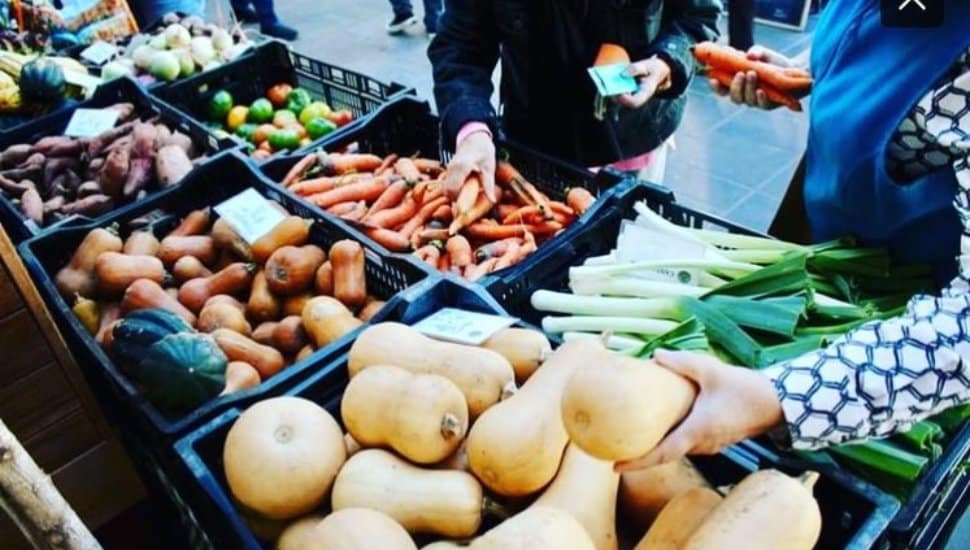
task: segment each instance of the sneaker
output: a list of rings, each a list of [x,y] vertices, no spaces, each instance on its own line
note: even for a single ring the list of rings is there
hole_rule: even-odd
[[[294,41],[298,36],[298,31],[279,22],[261,25],[260,32],[265,35],[287,41]]]
[[[403,32],[408,28],[417,24],[418,22],[417,18],[411,14],[406,16],[395,16],[386,26],[387,33],[393,35],[404,33]]]
[[[233,8],[236,17],[240,22],[247,23],[254,23],[258,22],[258,16],[254,9],[248,6],[238,8]]]

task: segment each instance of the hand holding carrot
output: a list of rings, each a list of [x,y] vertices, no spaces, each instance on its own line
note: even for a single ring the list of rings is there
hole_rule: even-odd
[[[444,178],[444,185],[447,195],[452,198],[456,198],[468,177],[474,173],[478,173],[485,195],[494,203],[495,201],[495,147],[490,135],[485,132],[476,132],[469,135],[458,144],[455,155],[448,165]]]
[[[801,110],[799,99],[810,93],[812,81],[808,72],[797,66],[795,61],[767,48],[755,46],[747,52],[741,52],[726,46],[703,42],[694,48],[695,58],[707,65],[709,81],[717,94],[729,96],[734,103],[757,107],[768,110],[784,105],[795,111]]]

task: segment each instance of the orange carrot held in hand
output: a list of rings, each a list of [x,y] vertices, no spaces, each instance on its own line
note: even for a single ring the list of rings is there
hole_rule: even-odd
[[[760,83],[758,89],[764,93],[767,100],[771,102],[786,106],[791,110],[797,112],[802,112],[802,105],[798,99],[788,94],[782,92],[770,85],[765,83]],[[723,70],[715,69],[707,69],[707,76],[727,87],[731,86],[735,77],[732,73]]]
[[[422,180],[422,175],[411,158],[403,157],[397,160],[394,165],[394,170],[410,184],[413,185]]]
[[[461,235],[455,235],[447,239],[446,245],[446,249],[452,265],[463,268],[473,262],[471,246],[467,239]]]
[[[580,216],[586,212],[591,207],[595,201],[595,197],[586,189],[579,187],[574,187],[567,192],[566,203],[575,213],[575,214]]]
[[[741,72],[753,71],[758,75],[758,80],[782,92],[802,92],[810,90],[812,83],[812,79],[809,73],[801,69],[793,68],[786,68],[760,61],[749,59],[746,53],[730,47],[710,42],[701,42],[693,47],[693,55],[698,61],[712,69],[723,71],[732,75]]]
[[[285,187],[291,186],[303,177],[305,173],[317,163],[318,155],[311,153],[304,157],[292,166],[285,176],[281,183]]]
[[[386,189],[371,206],[365,219],[370,216],[382,210],[394,207],[401,203],[408,191],[409,187],[408,183],[402,179],[398,179],[389,185]]]
[[[381,177],[352,184],[339,187],[326,192],[317,194],[307,198],[319,207],[325,208],[341,202],[355,200],[372,201],[378,199],[390,184],[386,177]]]
[[[475,205],[482,189],[480,180],[478,176],[473,174],[468,177],[460,189],[455,202],[455,216],[458,217],[472,209]]]
[[[493,204],[484,193],[479,194],[476,202],[471,209],[463,213],[459,213],[454,219],[449,227],[450,234],[455,235],[463,228],[475,222],[485,216],[492,209]],[[497,188],[495,190],[496,199],[501,200],[502,193],[501,189]]]
[[[340,175],[354,173],[372,172],[381,166],[383,159],[375,155],[369,154],[345,154],[333,153],[327,155],[319,160],[320,165],[324,173],[331,175]]]
[[[377,243],[386,248],[392,252],[405,252],[411,249],[410,241],[399,232],[393,231],[388,229],[373,227],[365,227],[361,229],[366,235]]]

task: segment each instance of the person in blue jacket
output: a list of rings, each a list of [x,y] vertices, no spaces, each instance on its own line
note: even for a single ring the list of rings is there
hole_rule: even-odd
[[[708,356],[679,352],[657,353],[656,362],[694,381],[700,391],[689,415],[649,455],[617,466],[621,470],[644,468],[689,454],[712,454],[745,438],[769,432],[796,449],[814,449],[906,431],[914,422],[970,400],[970,24],[970,1],[943,0],[945,20],[939,28],[891,28],[881,25],[879,0],[832,0],[818,22],[808,66],[814,78],[803,179],[791,189],[779,228],[808,229],[799,236],[790,231],[781,236],[819,242],[850,234],[859,235],[866,244],[887,246],[898,261],[932,263],[940,280],[950,280],[939,295],[913,296],[903,316],[861,325],[827,347],[759,371],[730,366]],[[752,73],[739,73],[725,93],[738,103],[773,109]],[[781,66],[799,63],[762,48],[754,48],[748,56]]]

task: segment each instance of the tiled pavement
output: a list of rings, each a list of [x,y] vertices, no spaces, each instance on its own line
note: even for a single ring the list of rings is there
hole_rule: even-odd
[[[737,107],[726,100],[713,95],[705,81],[696,79],[689,89],[690,98],[683,123],[675,136],[677,150],[669,157],[666,182],[684,203],[725,217],[737,223],[761,230],[767,227],[785,190],[803,147],[807,126],[806,115],[783,111],[767,112]],[[432,100],[432,78],[426,51],[428,41],[420,24],[407,36],[392,37],[385,34],[384,27],[391,14],[388,0],[277,0],[277,10],[283,20],[299,29],[302,36],[292,45],[296,51],[385,80],[393,80],[416,88],[421,97]],[[811,35],[757,25],[756,40],[786,54],[796,54],[808,46]],[[419,19],[423,8],[419,1],[415,6]]]

